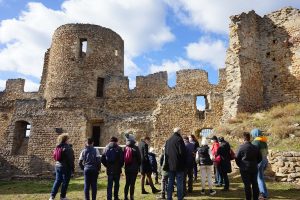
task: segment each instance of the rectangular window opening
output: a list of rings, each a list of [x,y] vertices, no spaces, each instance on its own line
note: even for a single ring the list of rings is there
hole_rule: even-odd
[[[81,38],[80,41],[80,56],[82,57],[86,55],[87,49],[87,39],[83,38]]]
[[[104,95],[104,78],[98,78],[97,81],[97,92],[96,97],[103,97]]]
[[[207,98],[206,96],[197,96],[196,98],[196,102],[197,114],[199,117],[199,119],[205,119],[205,110],[209,108]]]
[[[31,131],[31,125],[29,124],[27,124],[25,134],[25,138],[29,138]]]

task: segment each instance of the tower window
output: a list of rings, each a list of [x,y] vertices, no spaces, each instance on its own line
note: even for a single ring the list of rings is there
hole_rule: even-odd
[[[82,57],[86,55],[87,49],[87,39],[83,38],[82,38],[80,40],[80,57]]]
[[[96,97],[103,97],[104,91],[104,78],[100,78],[100,76],[97,80],[97,92]]]
[[[25,138],[29,138],[31,131],[31,126],[32,125],[28,124],[26,126],[25,134]]]

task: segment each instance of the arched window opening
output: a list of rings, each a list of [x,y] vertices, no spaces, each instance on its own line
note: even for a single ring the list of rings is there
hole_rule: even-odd
[[[207,128],[205,128],[201,130],[200,135],[203,137],[207,137],[213,133],[213,129]]]

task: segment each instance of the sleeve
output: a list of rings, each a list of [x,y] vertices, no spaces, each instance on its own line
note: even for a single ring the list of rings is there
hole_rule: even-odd
[[[200,156],[198,150],[196,153],[196,159],[195,157],[196,163],[199,163],[200,159]]]
[[[262,160],[262,156],[261,152],[257,147],[257,152],[258,150],[257,155],[258,153],[257,158],[257,163],[260,163]]]
[[[214,157],[210,148],[209,148],[208,152],[211,159],[212,161],[214,158]]]
[[[106,168],[107,166],[106,153],[107,149],[106,147],[103,154],[101,157],[101,162]]]
[[[124,153],[121,147],[119,147],[120,149],[120,166],[122,167],[124,164]]]
[[[241,159],[242,161],[242,156],[240,148],[239,148],[236,153],[236,156],[235,161],[238,167],[239,166],[240,168]]]
[[[67,147],[67,153],[66,151],[67,156],[66,154],[67,160],[66,158],[67,162],[67,165],[71,168],[72,172],[74,172],[75,166],[74,161],[75,163],[75,158],[73,149],[71,147]]]
[[[84,163],[83,165],[84,158],[83,154],[84,150],[82,151],[81,151],[79,159],[79,166],[81,170],[84,170]]]
[[[139,148],[135,148],[137,149],[136,153],[137,151],[137,162],[140,167],[141,163],[141,154]]]
[[[96,149],[96,160],[98,167],[98,171],[102,170],[101,169],[101,156],[98,149]]]
[[[184,159],[186,158],[186,149],[185,145],[182,138],[181,140],[180,138],[179,143],[179,152],[180,156]]]

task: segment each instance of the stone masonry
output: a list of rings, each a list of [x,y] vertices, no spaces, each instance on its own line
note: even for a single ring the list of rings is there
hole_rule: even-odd
[[[40,88],[38,92],[24,92],[25,81],[21,79],[7,79],[5,91],[0,92],[0,176],[43,174],[53,171],[52,151],[56,144],[56,137],[62,133],[68,133],[77,159],[87,137],[93,137],[98,146],[104,146],[113,135],[123,139],[124,132],[131,131],[135,133],[137,140],[147,135],[153,139],[153,146],[160,149],[165,141],[171,134],[174,127],[181,127],[184,134],[198,133],[203,129],[212,129],[221,122],[235,116],[240,112],[254,112],[260,109],[269,107],[279,103],[299,102],[300,98],[300,43],[300,11],[292,8],[285,8],[262,17],[252,11],[231,18],[230,33],[230,44],[227,51],[226,68],[219,70],[219,84],[209,84],[207,71],[199,70],[182,70],[177,72],[176,87],[168,87],[168,79],[167,72],[161,72],[136,78],[136,85],[135,89],[129,89],[129,79],[124,74],[124,42],[118,34],[111,30],[100,26],[87,24],[67,24],[60,27],[54,32],[51,47],[46,51]],[[205,111],[197,110],[196,103],[197,96],[203,96],[206,101]]]

